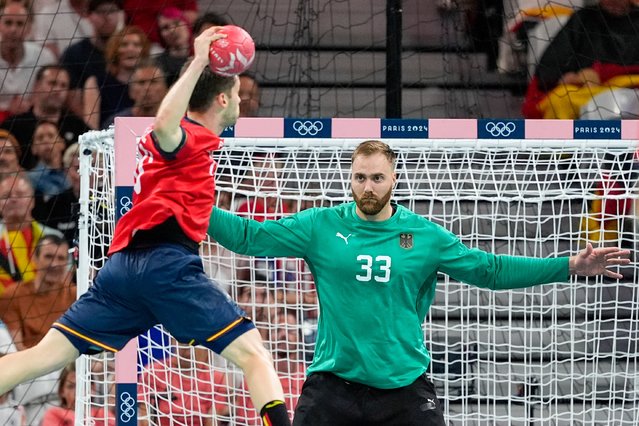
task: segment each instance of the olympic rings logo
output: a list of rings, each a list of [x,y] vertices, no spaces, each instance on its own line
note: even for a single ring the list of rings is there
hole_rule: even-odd
[[[320,121],[309,121],[311,120],[303,121],[298,121],[293,122],[293,129],[301,136],[314,136],[321,132],[323,128],[323,123]]]
[[[488,122],[485,127],[486,131],[490,133],[494,137],[502,136],[503,137],[507,137],[511,135],[516,129],[515,123],[511,122]]]
[[[123,392],[120,396],[121,403],[120,406],[120,420],[125,423],[129,422],[135,417],[136,413],[135,406],[137,401],[127,392]]]
[[[121,208],[120,209],[120,215],[122,216],[126,213],[131,209],[133,205],[132,200],[127,196],[125,196],[120,199]]]

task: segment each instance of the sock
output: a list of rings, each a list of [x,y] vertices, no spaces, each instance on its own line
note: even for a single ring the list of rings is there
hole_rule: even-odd
[[[288,415],[285,403],[280,400],[274,400],[264,405],[260,411],[260,416],[262,420],[264,426],[290,426],[291,424]]]

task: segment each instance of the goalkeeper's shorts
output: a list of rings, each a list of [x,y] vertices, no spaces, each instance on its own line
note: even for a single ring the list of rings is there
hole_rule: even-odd
[[[161,244],[155,247],[124,250],[111,256],[97,275],[92,286],[69,309],[52,327],[64,333],[81,354],[92,354],[104,351],[114,352],[123,348],[129,340],[143,333],[156,324],[162,324],[179,342],[194,345],[202,345],[220,354],[235,338],[256,327],[242,309],[226,294],[222,288],[205,275],[200,256],[177,244]]]
[[[433,384],[422,374],[410,385],[393,389],[381,389],[345,380],[329,372],[314,372],[307,377],[295,410],[293,426],[356,425],[445,426],[442,405],[436,395]]]

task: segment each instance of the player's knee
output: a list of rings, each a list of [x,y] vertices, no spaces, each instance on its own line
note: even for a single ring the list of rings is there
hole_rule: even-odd
[[[273,361],[270,353],[266,350],[258,332],[253,330],[244,334],[234,341],[220,354],[243,369],[254,366],[266,363],[272,365]]]

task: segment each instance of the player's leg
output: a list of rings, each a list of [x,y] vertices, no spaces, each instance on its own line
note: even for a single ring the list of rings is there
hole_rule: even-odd
[[[54,323],[53,327],[37,345],[32,348],[0,358],[0,391],[5,392],[20,383],[63,367],[81,354],[95,354],[105,350],[114,352],[122,348],[131,339],[155,324],[155,320],[137,301],[141,296],[135,293],[136,287],[129,284],[139,280],[135,270],[135,258],[118,253],[110,258],[95,279],[93,286],[84,294]]]
[[[79,352],[63,334],[55,329],[51,329],[37,345],[31,348],[18,352],[12,353],[0,358],[0,395],[9,391],[19,384],[31,379],[39,377],[51,372],[62,368],[79,356]]]
[[[223,356],[240,367],[244,372],[253,403],[261,415],[265,414],[273,426],[290,425],[284,401],[283,390],[274,368],[270,355],[266,350],[254,325],[222,289],[211,281],[204,272],[199,254],[189,252],[186,248],[166,245],[156,250],[156,255],[148,259],[149,264],[157,264],[153,295],[144,302],[156,317],[179,342],[195,345],[202,345]]]
[[[267,404],[275,400],[284,401],[284,395],[281,383],[274,369],[271,355],[265,348],[258,330],[254,328],[237,337],[221,353],[222,356],[236,365],[243,371],[251,398],[255,407],[263,407]]]

